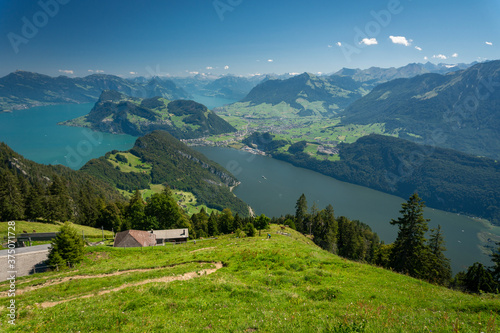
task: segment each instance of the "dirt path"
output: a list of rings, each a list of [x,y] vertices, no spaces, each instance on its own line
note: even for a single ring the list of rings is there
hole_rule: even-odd
[[[106,274],[90,275],[78,275],[65,277],[55,280],[50,280],[44,283],[16,290],[16,295],[20,295],[24,293],[36,290],[42,288],[59,284],[74,280],[86,279],[101,278],[126,274],[140,272],[145,272],[168,268],[166,267],[159,267],[161,268],[139,269],[129,270]],[[198,272],[193,272],[193,274],[199,273],[207,275],[214,273],[210,270],[202,270]],[[8,291],[0,292],[0,297],[8,297]],[[214,272],[222,267],[222,263],[210,263],[215,264],[216,268]],[[171,278],[176,278],[174,277],[166,277],[160,279]],[[211,272],[207,274],[204,272],[210,272]],[[175,266],[182,265],[180,264]],[[22,281],[23,283],[26,281]],[[94,295],[90,295],[89,297]],[[191,274],[187,273],[185,274]]]
[[[191,251],[189,252],[192,253],[198,252],[200,251],[204,251],[214,249],[217,247],[209,247],[207,248],[203,248]]]
[[[132,283],[127,283],[115,288],[108,290],[101,291],[96,294],[92,294],[80,296],[72,298],[65,300],[53,302],[45,302],[38,304],[42,308],[47,308],[52,307],[59,304],[71,301],[78,299],[82,299],[89,298],[106,294],[119,291],[125,288],[138,286],[150,283],[155,283],[159,282],[168,283],[174,281],[184,281],[199,277],[206,275],[210,275],[223,267],[223,265],[220,261],[216,263],[211,263],[215,265],[215,268],[210,269],[206,269],[199,271],[193,272],[189,272],[179,276],[168,276],[160,278],[143,280],[143,281]]]

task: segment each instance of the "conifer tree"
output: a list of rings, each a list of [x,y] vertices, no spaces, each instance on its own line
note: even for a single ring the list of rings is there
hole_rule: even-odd
[[[437,229],[432,229],[431,232],[432,232],[428,243],[429,245],[430,256],[428,262],[428,266],[426,275],[426,279],[432,282],[437,283],[443,285],[448,285],[451,279],[451,271],[450,260],[444,256],[444,251],[446,251],[444,238],[440,224]]]
[[[145,230],[145,216],[144,209],[145,205],[140,192],[137,189],[134,194],[131,198],[125,210],[126,226],[134,229]]]
[[[27,196],[25,208],[26,208],[25,214],[26,218],[31,220],[35,220],[45,215],[45,208],[44,204],[45,192],[41,185],[39,183],[35,183],[29,190],[29,192]]]
[[[423,217],[423,210],[425,206],[418,194],[414,193],[406,202],[402,204],[401,216],[396,220],[392,220],[390,223],[399,227],[398,235],[391,252],[390,266],[396,271],[405,274],[418,278],[423,278],[425,275],[427,259],[429,252],[426,243],[425,234],[428,229],[428,220]]]
[[[55,239],[52,242],[48,258],[49,265],[64,268],[67,264],[74,265],[82,261],[84,252],[84,244],[82,238],[72,226],[67,221],[61,228]]]
[[[212,212],[208,220],[208,225],[207,223],[208,231],[208,235],[211,236],[215,236],[219,235],[218,224],[218,219],[217,215],[213,212]]]
[[[295,221],[296,230],[300,232],[305,232],[306,226],[304,225],[307,217],[308,207],[306,198],[304,194],[302,194],[298,200],[297,200],[295,208],[296,208]]]
[[[226,207],[218,217],[218,230],[223,234],[228,234],[234,231],[233,224],[234,218],[230,209]]]
[[[19,190],[18,185],[18,181],[16,177],[10,172],[6,170],[2,169],[0,172],[0,221],[6,221],[20,219],[24,216],[24,209],[23,198]]]

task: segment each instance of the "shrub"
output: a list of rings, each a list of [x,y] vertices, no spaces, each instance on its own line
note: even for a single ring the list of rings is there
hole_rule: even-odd
[[[62,267],[66,267],[66,264],[75,265],[83,260],[84,244],[82,239],[74,228],[67,222],[61,227],[61,228],[55,239],[52,242],[52,246],[49,255],[48,263],[52,266]]]

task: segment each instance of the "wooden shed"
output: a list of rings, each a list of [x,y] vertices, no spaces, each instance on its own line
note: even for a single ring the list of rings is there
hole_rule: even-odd
[[[156,240],[157,244],[163,244],[168,242],[173,243],[186,243],[189,237],[188,228],[182,229],[159,230],[153,230],[152,233],[156,236]]]
[[[156,246],[156,236],[150,232],[146,231],[134,230],[126,230],[128,231],[123,231],[116,234],[114,241],[114,247],[139,247]]]

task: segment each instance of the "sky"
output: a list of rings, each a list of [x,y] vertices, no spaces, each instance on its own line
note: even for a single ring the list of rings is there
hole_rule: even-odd
[[[200,73],[222,75],[251,75],[273,73],[332,73],[342,68],[397,67],[416,62],[451,63],[449,64],[500,59],[500,0],[461,1],[439,0],[365,0],[353,1],[311,0],[307,1],[285,0],[98,0],[0,0],[0,77],[19,69],[55,76],[80,77],[95,73],[113,74],[125,77],[142,76],[186,76]]]

